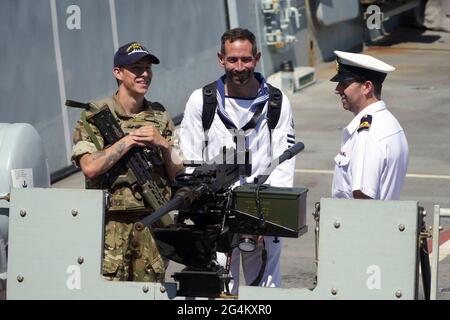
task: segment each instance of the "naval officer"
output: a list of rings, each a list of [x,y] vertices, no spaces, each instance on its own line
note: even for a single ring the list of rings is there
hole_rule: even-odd
[[[332,198],[357,199],[399,200],[408,164],[408,145],[404,131],[398,121],[387,108],[385,103],[381,98],[382,84],[388,73],[395,70],[395,68],[369,55],[338,51],[334,51],[337,57],[337,74],[330,80],[338,83],[335,89],[335,93],[340,96],[343,108],[353,113],[355,118],[343,129],[341,149],[334,159],[335,167],[332,188]]]

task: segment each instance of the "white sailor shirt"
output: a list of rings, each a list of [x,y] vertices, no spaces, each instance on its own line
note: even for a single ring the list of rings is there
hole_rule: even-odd
[[[180,147],[185,159],[201,161],[210,160],[219,154],[223,146],[236,148],[233,138],[236,134],[228,130],[216,112],[211,127],[207,133],[208,142],[206,147],[205,136],[202,123],[202,116],[203,96],[202,89],[197,89],[191,95],[187,102],[182,123],[180,127]],[[268,102],[265,103],[261,118],[254,129],[247,130],[245,136],[246,146],[251,152],[252,175],[245,179],[241,179],[240,183],[253,183],[254,178],[263,173],[272,160],[276,158],[295,143],[295,134],[292,110],[288,98],[283,94],[280,117],[276,126],[271,135],[268,128],[267,116]],[[249,109],[252,99],[225,97],[225,107],[230,117],[238,127],[242,127],[252,118],[253,114]],[[294,179],[295,156],[276,167],[265,183],[278,187],[292,187]]]
[[[350,123],[343,131],[341,149],[334,159],[335,163],[335,168],[332,187],[332,198],[352,199],[354,190],[359,190],[373,199],[380,200],[398,200],[401,192],[408,165],[408,145],[404,131],[394,116],[387,110],[384,101],[379,101],[364,108]],[[368,128],[361,124],[361,119],[366,115],[371,115],[372,121]]]
[[[276,126],[272,133],[269,132],[267,118],[268,102],[264,104],[261,116],[254,129],[250,129],[245,132],[245,147],[250,150],[252,170],[250,177],[242,177],[235,185],[254,182],[254,178],[263,173],[272,160],[277,158],[288,148],[294,145],[295,141],[293,116],[291,106],[287,97],[283,94],[280,117]],[[180,129],[180,147],[186,160],[209,160],[218,155],[223,146],[236,147],[233,139],[235,134],[227,129],[216,111],[211,127],[206,134],[208,141],[207,147],[204,142],[205,135],[202,123],[203,96],[202,89],[194,90],[187,103]],[[230,290],[232,294],[238,294],[238,289],[240,270],[240,260],[242,260],[242,266],[246,284],[250,284],[258,275],[261,269],[262,246],[258,246],[254,252],[247,252],[241,256],[241,251],[237,247],[232,254],[230,270],[233,279],[230,284]],[[265,247],[267,254],[267,262],[259,285],[274,287],[281,287],[280,257],[281,255],[282,241],[274,242],[274,237],[264,235]],[[248,99],[225,97],[225,110],[236,127],[241,128],[252,119],[254,114],[250,107],[254,99]],[[277,166],[265,183],[278,187],[292,187],[294,182],[295,156]],[[227,260],[225,255],[218,251],[217,258],[220,264],[225,265]]]

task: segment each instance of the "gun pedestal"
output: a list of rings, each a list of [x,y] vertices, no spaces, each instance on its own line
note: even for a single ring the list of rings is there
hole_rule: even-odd
[[[161,254],[171,260],[187,266],[180,272],[175,273],[171,276],[178,284],[177,296],[218,298],[224,293],[226,284],[230,277],[224,268],[215,262],[218,245],[223,241],[220,227],[213,225],[199,227],[195,225],[179,225],[168,228],[154,228],[153,233]]]
[[[179,287],[177,293],[178,296],[194,297],[200,297],[217,298],[222,296],[223,292],[225,292],[226,284],[231,278],[224,268],[220,266],[216,266],[212,268],[200,269],[189,267],[184,268],[181,272],[174,273],[172,277],[179,283]]]

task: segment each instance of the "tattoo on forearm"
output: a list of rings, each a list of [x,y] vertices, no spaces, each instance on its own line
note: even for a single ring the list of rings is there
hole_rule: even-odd
[[[119,142],[112,148],[111,152],[112,151],[110,155],[106,157],[105,161],[102,167],[103,170],[107,170],[108,169],[116,163],[120,158],[124,149],[125,149],[125,143],[123,142]]]
[[[115,153],[110,154],[112,155],[107,156],[104,163],[102,167],[103,170],[107,170],[108,169],[117,162],[120,157],[119,158],[119,154]]]
[[[116,150],[118,154],[122,154],[122,153],[125,148],[125,142],[118,142],[115,147]]]
[[[95,160],[100,158],[104,156],[105,156],[106,152],[104,150],[100,150],[102,151],[99,151],[92,153],[92,159]]]

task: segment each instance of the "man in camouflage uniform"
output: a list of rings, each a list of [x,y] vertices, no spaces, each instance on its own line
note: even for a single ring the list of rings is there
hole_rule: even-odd
[[[152,78],[152,64],[158,64],[160,60],[138,42],[131,42],[119,48],[114,57],[113,73],[119,86],[118,91],[111,97],[90,103],[90,108],[81,118],[76,127],[73,139],[74,143],[72,159],[82,170],[86,178],[86,189],[107,189],[111,194],[111,202],[105,218],[106,222],[104,248],[103,274],[108,280],[137,281],[163,281],[167,262],[159,253],[149,228],[137,233],[132,225],[153,211],[145,204],[139,191],[125,181],[127,170],[124,165],[116,164],[131,148],[152,147],[163,160],[159,167],[155,166],[154,177],[156,183],[166,197],[170,199],[170,182],[175,176],[176,172],[183,168],[173,150],[174,140],[174,124],[162,105],[158,103],[152,103],[144,99]],[[126,135],[114,144],[105,148],[103,138],[95,126],[85,118],[106,104],[109,107]]]

